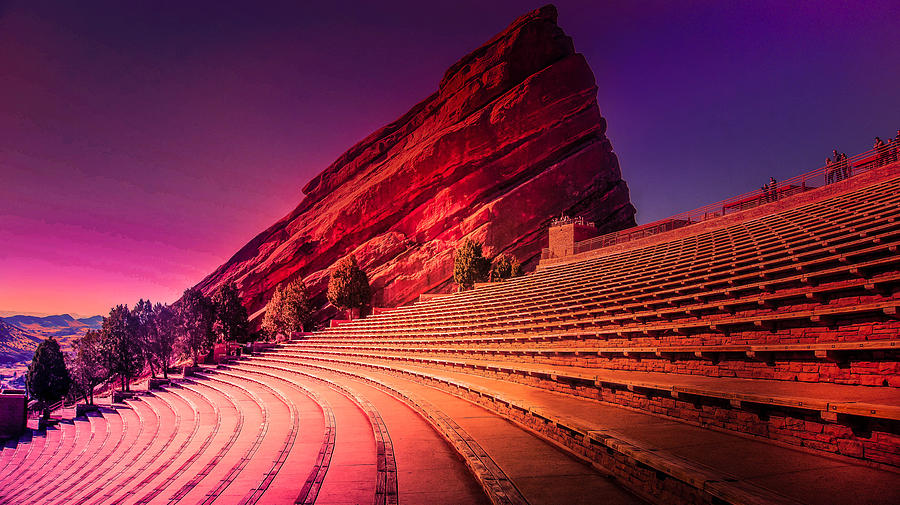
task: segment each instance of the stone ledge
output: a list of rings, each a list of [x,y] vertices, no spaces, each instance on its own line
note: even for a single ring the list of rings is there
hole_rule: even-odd
[[[204,367],[197,366],[193,366],[185,365],[182,370],[183,377],[187,377],[195,375],[198,372],[202,372]]]
[[[136,395],[133,391],[113,391],[112,396],[111,403],[124,403],[125,400],[133,399]]]
[[[162,378],[150,378],[148,381],[148,390],[159,389],[170,384],[170,380]]]
[[[93,404],[80,403],[75,406],[75,417],[80,417],[85,415],[90,412],[98,412],[99,410],[97,406]]]

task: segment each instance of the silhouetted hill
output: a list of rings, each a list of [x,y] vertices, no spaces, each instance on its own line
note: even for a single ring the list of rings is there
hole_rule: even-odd
[[[84,334],[89,329],[99,329],[102,323],[102,316],[93,316],[88,318],[76,319],[67,313],[62,315],[40,316],[16,315],[1,318],[6,322],[20,329],[37,336],[46,337],[50,336],[59,337]]]
[[[90,327],[94,329],[99,329],[102,324],[103,316],[98,315],[86,318],[80,318],[75,320]]]
[[[31,358],[34,349],[42,339],[0,319],[0,363],[5,364],[9,364],[14,363]]]

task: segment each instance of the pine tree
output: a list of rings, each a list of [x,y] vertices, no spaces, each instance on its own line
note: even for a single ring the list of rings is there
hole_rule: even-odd
[[[85,335],[73,342],[73,352],[71,356],[71,369],[73,384],[77,389],[80,395],[85,397],[89,404],[93,404],[93,396],[94,388],[101,384],[109,378],[109,372],[106,367],[106,361],[103,356],[102,335],[100,331],[88,330]]]
[[[181,347],[192,356],[193,365],[197,366],[201,354],[208,352],[215,341],[216,336],[213,330],[215,319],[215,304],[196,287],[185,290],[182,298],[178,303],[178,311],[177,322]]]
[[[454,280],[459,286],[460,290],[471,289],[476,282],[483,282],[487,277],[490,266],[490,261],[482,256],[482,244],[467,238],[455,251],[454,264]]]
[[[67,369],[64,357],[58,342],[51,336],[37,346],[31,363],[28,368],[26,379],[26,387],[30,396],[48,404],[54,403],[61,399],[68,393],[71,383],[71,379]]]
[[[150,343],[154,336],[155,329],[153,307],[149,300],[140,299],[132,309],[131,313],[136,325],[136,336],[141,352],[141,359],[149,366],[152,378],[156,376],[156,361],[151,358],[150,351]]]
[[[216,328],[226,342],[245,342],[249,339],[250,327],[247,311],[243,305],[236,287],[234,283],[226,283],[217,290],[212,299],[216,312]]]
[[[143,370],[144,360],[141,346],[138,322],[126,305],[118,305],[110,311],[109,317],[104,318],[101,330],[102,338],[102,346],[107,368],[112,375],[118,375],[122,382],[122,391],[128,391],[130,387],[130,381]]]
[[[156,366],[162,370],[164,378],[168,379],[168,372],[176,353],[176,346],[178,338],[177,315],[175,311],[169,306],[158,303],[153,307],[153,329],[148,348],[150,359],[156,362]]]
[[[327,293],[328,302],[340,309],[360,309],[368,304],[371,298],[371,291],[366,273],[360,269],[354,254],[341,260],[331,271]]]

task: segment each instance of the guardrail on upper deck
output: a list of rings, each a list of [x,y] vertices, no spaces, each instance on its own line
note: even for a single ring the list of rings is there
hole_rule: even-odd
[[[774,188],[756,190],[739,195],[699,208],[650,223],[607,234],[575,243],[573,254],[578,254],[658,234],[725,215],[753,208],[795,194],[818,188],[825,185],[840,181],[882,166],[897,160],[900,155],[897,144],[894,143],[879,150],[873,149],[848,158],[839,162],[826,165],[783,181],[778,181]],[[540,260],[553,259],[548,248],[543,248]]]

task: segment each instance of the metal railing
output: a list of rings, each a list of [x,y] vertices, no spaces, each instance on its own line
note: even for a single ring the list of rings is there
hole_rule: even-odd
[[[767,190],[759,189],[745,193],[711,204],[650,223],[610,233],[576,243],[572,254],[578,254],[655,235],[686,226],[753,208],[799,193],[811,190],[849,178],[896,161],[900,155],[896,142],[881,149],[872,149],[832,164],[818,168],[783,181],[778,181],[776,186]],[[540,260],[546,260],[554,258],[548,248],[543,248]]]
[[[551,222],[551,226],[556,226],[568,224],[572,224],[591,227],[592,228],[597,227],[594,223],[587,220],[582,216],[578,216],[573,218],[564,215],[558,218],[554,218]]]
[[[41,417],[45,413],[43,412],[51,413],[54,411],[64,407],[64,400],[60,400],[55,403],[51,404],[35,410],[28,409],[27,414],[27,419],[37,419]]]

